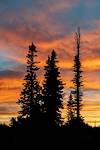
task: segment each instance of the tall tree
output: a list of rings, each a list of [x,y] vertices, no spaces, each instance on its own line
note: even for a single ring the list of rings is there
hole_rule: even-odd
[[[74,93],[75,98],[74,103],[76,114],[76,118],[79,119],[80,119],[81,115],[80,112],[82,104],[82,85],[83,87],[82,80],[82,72],[81,68],[80,53],[80,28],[78,28],[78,30],[76,34],[76,47],[77,51],[75,56],[73,69],[74,75],[74,77],[72,81],[73,81],[74,89],[75,95]]]
[[[32,43],[29,47],[28,53],[26,57],[27,59],[27,69],[25,79],[24,77],[25,83],[22,85],[24,86],[21,92],[20,97],[18,101],[18,105],[19,104],[21,108],[20,112],[19,112],[22,117],[26,118],[31,121],[32,124],[33,122],[33,120],[35,125],[35,121],[39,119],[40,118],[37,118],[39,113],[40,113],[41,96],[41,87],[39,85],[37,78],[37,74],[36,74],[38,69],[39,69],[36,64],[38,63],[35,60],[36,55],[37,51],[35,45]]]
[[[45,71],[44,77],[45,77],[43,85],[43,92],[44,106],[44,110],[47,116],[48,124],[49,126],[54,127],[56,125],[61,125],[62,121],[61,114],[61,110],[63,107],[63,84],[60,78],[60,74],[59,67],[57,67],[57,64],[58,60],[57,62],[56,52],[53,50],[51,54],[51,56],[49,56],[47,62],[46,60],[46,65],[44,69]]]

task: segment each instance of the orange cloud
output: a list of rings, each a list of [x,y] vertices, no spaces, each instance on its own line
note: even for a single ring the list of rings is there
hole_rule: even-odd
[[[0,102],[12,101],[16,102],[16,101],[19,97],[20,92],[22,85],[23,81],[19,79],[2,79],[1,83],[2,81],[2,85],[0,85]]]
[[[100,104],[97,100],[97,102],[95,102],[91,101],[93,102],[89,101],[91,102],[87,101],[83,103],[83,107],[84,106],[82,110],[82,114],[86,122],[93,126],[96,126],[94,125],[99,126],[100,126]]]

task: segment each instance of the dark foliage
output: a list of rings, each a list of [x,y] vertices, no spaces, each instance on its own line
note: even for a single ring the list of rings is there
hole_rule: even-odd
[[[79,118],[74,118],[68,122],[66,126],[69,128],[76,129],[85,128],[89,128],[90,126],[83,121],[85,120],[81,117]]]
[[[38,122],[40,118],[41,105],[42,101],[41,103],[42,98],[41,91],[41,87],[40,87],[38,82],[36,73],[39,68],[38,68],[36,64],[38,63],[35,60],[36,55],[37,51],[35,45],[32,43],[33,44],[29,46],[29,48],[28,53],[26,57],[27,57],[27,69],[25,79],[24,77],[25,83],[22,85],[24,86],[21,92],[20,97],[18,101],[18,103],[21,107],[21,111],[19,112],[20,114],[20,120],[18,117],[19,124],[23,124],[22,123],[26,118],[26,121],[29,121],[29,124],[33,126],[34,124],[34,127],[36,123],[36,126],[39,122],[37,124],[37,120]]]
[[[70,94],[67,104],[67,114],[68,122],[72,121],[75,117],[74,103],[74,98],[73,100],[72,92],[70,92]]]
[[[45,77],[43,85],[43,93],[44,107],[44,111],[47,118],[48,124],[49,126],[54,127],[57,125],[61,125],[62,124],[61,111],[60,109],[64,108],[63,107],[63,84],[60,78],[60,73],[59,69],[56,64],[57,64],[58,60],[57,62],[56,52],[53,50],[51,54],[51,56],[49,56],[44,69],[45,71],[44,77]]]
[[[82,94],[83,96],[82,91],[82,85],[83,87],[82,80],[82,73],[81,68],[80,53],[80,30],[78,27],[78,32],[76,34],[76,44],[77,52],[75,56],[73,69],[74,75],[74,77],[72,81],[73,81],[74,97],[75,97],[73,102],[75,113],[75,117],[78,119],[80,119],[81,115],[80,112],[82,104]]]
[[[8,128],[10,127],[4,128],[0,128],[0,143],[1,149],[54,149],[64,149],[66,145],[67,148],[65,149],[89,149],[94,148],[94,149],[98,148],[99,144],[99,142],[100,128],[94,128],[87,126],[84,125],[84,127],[78,128],[73,128],[68,126],[49,130],[45,129],[41,130],[37,127],[37,129],[32,129],[32,130],[28,128],[29,129],[21,128]]]

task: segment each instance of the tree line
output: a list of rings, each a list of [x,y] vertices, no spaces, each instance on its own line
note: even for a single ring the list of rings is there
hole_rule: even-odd
[[[64,84],[61,78],[60,69],[57,65],[58,61],[57,55],[55,50],[52,50],[51,54],[47,57],[46,65],[44,67],[45,74],[44,72],[44,79],[43,84],[41,87],[38,80],[37,71],[39,70],[36,59],[37,55],[37,50],[36,46],[32,43],[29,47],[28,52],[26,57],[27,59],[27,65],[26,74],[24,78],[24,82],[22,90],[19,98],[17,102],[20,107],[20,109],[19,114],[17,118],[12,118],[10,124],[11,127],[27,127],[31,128],[35,127],[52,128],[57,128],[74,125],[79,126],[80,126],[80,122],[82,125],[85,124],[80,112],[81,111],[82,101],[82,85],[83,87],[82,78],[82,74],[80,56],[80,30],[78,27],[78,30],[76,34],[76,53],[74,58],[73,73],[73,77],[72,81],[73,83],[73,87],[71,91],[70,90],[70,95],[68,100],[67,103],[67,116],[68,120],[65,124],[61,115],[61,111],[63,108],[64,88]]]

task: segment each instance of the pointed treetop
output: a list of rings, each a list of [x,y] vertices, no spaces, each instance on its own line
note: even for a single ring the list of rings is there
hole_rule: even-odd
[[[56,57],[56,53],[54,49],[53,49],[51,54],[51,58],[54,60]]]
[[[56,53],[54,49],[53,48],[51,55],[52,56],[56,56]]]
[[[37,52],[36,49],[36,47],[33,43],[33,41],[31,45],[29,45],[29,50]]]
[[[76,44],[77,54],[79,57],[80,45],[80,27],[78,27],[77,30],[75,38]]]
[[[55,54],[56,53],[54,49],[52,50],[52,54]]]
[[[77,30],[78,37],[80,40],[80,27],[78,27]]]

